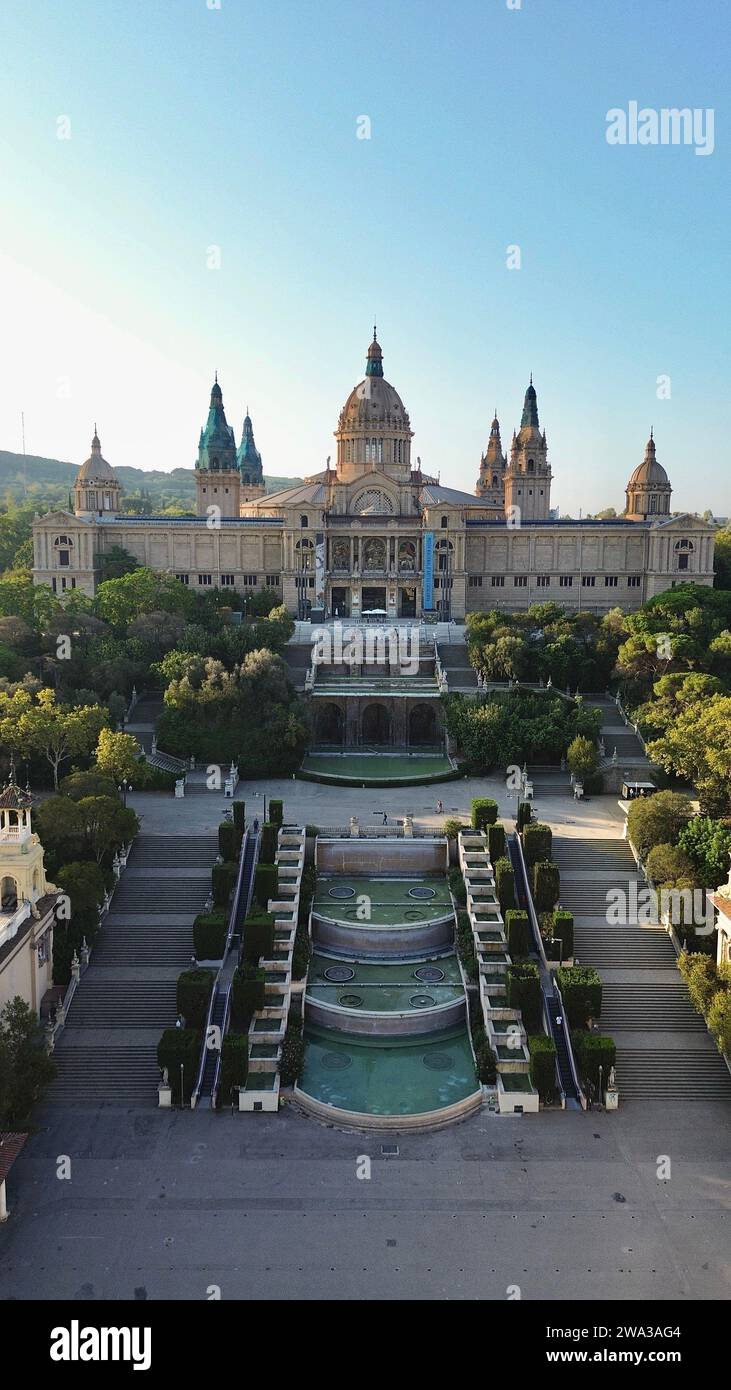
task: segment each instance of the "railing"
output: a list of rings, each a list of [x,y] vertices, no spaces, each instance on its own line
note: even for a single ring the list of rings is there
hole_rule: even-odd
[[[232,990],[232,984],[229,983],[226,990],[224,1012],[221,1027],[221,1046],[216,1061],[214,1077],[211,1092],[211,1109],[215,1110],[216,1106],[222,1066],[222,1054],[223,1040],[228,1029]]]
[[[563,1021],[563,1030],[572,1078],[582,1107],[586,1111],[587,1105],[586,1097],[579,1079],[574,1056],[570,1033],[570,1028],[558,983],[554,980],[554,991],[559,1003],[560,1015]]]
[[[560,1096],[562,1108],[566,1108],[566,1095],[563,1087],[561,1075],[560,1060],[558,1050],[556,1048],[555,1057],[555,1070],[557,1091]],[[548,1037],[552,1037],[552,1028],[550,1010],[549,1012],[545,991],[542,991],[542,1012],[544,1028],[545,1032]]]
[[[191,1096],[191,1109],[194,1109],[201,1095],[208,1049],[207,1044],[219,986],[235,930],[238,913],[249,838],[249,832],[246,828],[241,842],[238,873],[230,915],[222,960],[215,977],[210,997],[204,1029],[201,1055],[195,1088]]]

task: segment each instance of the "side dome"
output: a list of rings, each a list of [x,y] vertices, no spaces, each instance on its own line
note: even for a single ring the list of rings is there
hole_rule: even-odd
[[[116,484],[117,480],[111,465],[102,457],[100,441],[95,427],[94,435],[92,440],[90,457],[82,464],[76,479],[76,483],[87,483]]]
[[[664,467],[657,461],[653,430],[647,443],[643,460],[633,471],[626,488],[626,516],[635,519],[645,519],[649,517],[669,515],[672,487]]]

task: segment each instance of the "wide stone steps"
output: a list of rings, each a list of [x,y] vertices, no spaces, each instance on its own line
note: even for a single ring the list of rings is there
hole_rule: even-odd
[[[639,1049],[623,1046],[620,1037],[617,1041],[617,1079],[621,1100],[634,1100],[702,1101],[731,1099],[731,1077],[722,1058],[711,1045],[709,1051],[684,1053],[675,1049]]]
[[[191,877],[185,880],[170,881],[157,879],[129,879],[117,889],[114,900],[115,913],[132,914],[139,910],[150,909],[167,914],[184,912],[195,915],[202,907],[211,890],[210,877],[202,879]]]
[[[188,964],[193,950],[191,925],[172,929],[165,927],[164,934],[158,929],[140,928],[134,931],[111,927],[106,924],[94,952],[94,964],[102,966],[119,966],[138,965],[143,968],[180,965],[181,970]]]
[[[631,982],[613,983],[603,981],[601,1024],[603,1030],[623,1029],[643,1032],[659,1030],[677,1032],[706,1032],[704,1019],[693,1009],[684,983]]]
[[[670,941],[663,928],[611,928],[590,926],[575,926],[574,945],[575,954],[581,962],[599,969],[617,968],[625,966],[675,968],[675,954]]]
[[[105,1102],[114,1104],[151,1105],[156,1098],[156,1089],[160,1076],[154,1048],[144,1045],[107,1046],[102,1050],[93,1050],[87,1047],[78,1047],[70,1043],[54,1053],[57,1075],[52,1088],[50,1100],[68,1105],[98,1105]]]
[[[626,841],[617,838],[582,840],[578,838],[555,836],[552,845],[552,858],[567,873],[592,870],[636,872],[636,865],[630,849]]]
[[[69,1009],[68,1028],[150,1028],[174,1026],[176,1015],[176,981],[96,980],[83,981],[87,987],[78,989]]]

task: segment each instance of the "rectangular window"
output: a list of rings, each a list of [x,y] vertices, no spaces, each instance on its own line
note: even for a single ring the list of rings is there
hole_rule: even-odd
[[[573,576],[569,575],[562,575],[559,580],[560,586],[565,588],[572,587],[573,583]]]
[[[256,586],[257,582],[257,576],[254,574],[246,574],[242,577],[244,586],[249,587]]]
[[[221,587],[233,587],[235,582],[235,578],[234,574],[228,573],[222,573],[220,577]]]
[[[276,574],[268,574],[266,577],[266,586],[274,588],[279,586],[280,576]]]
[[[593,588],[595,587],[595,575],[583,575],[582,578],[582,587]]]
[[[469,576],[469,587],[482,587],[482,576],[474,576]]]
[[[639,588],[641,584],[641,575],[629,575],[627,578],[627,584],[629,588]]]
[[[56,577],[52,578],[52,589],[55,594],[57,591],[57,582]]]
[[[551,577],[548,575],[538,575],[536,581],[537,587],[548,587],[551,582]]]
[[[604,579],[605,587],[618,587],[618,576],[614,575],[606,575]]]
[[[515,588],[522,587],[527,587],[527,576],[515,576],[513,582]]]
[[[180,582],[185,585],[189,585],[190,577],[188,573],[177,573],[175,577]]]
[[[681,571],[687,571],[689,567],[689,556],[686,554],[680,554],[678,557],[678,569]]]
[[[491,576],[491,587],[504,587],[504,576]]]
[[[71,588],[74,589],[76,588],[76,579],[72,577],[71,582]]]
[[[212,582],[212,578],[211,574],[198,574],[198,582],[199,586],[211,586]]]
[[[68,549],[62,549],[58,551],[58,559],[59,567],[68,567],[70,563],[70,553]]]

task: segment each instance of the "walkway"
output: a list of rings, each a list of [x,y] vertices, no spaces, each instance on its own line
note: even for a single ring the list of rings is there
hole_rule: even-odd
[[[731,1077],[700,1016],[693,1009],[679,971],[671,940],[661,925],[641,925],[635,912],[625,926],[608,922],[607,890],[620,887],[629,897],[633,883],[640,894],[644,886],[627,843],[623,838],[554,834],[553,857],[561,872],[561,905],[575,914],[575,960],[598,969],[603,983],[600,1029],[614,1037],[617,1045],[617,1078],[621,1100],[686,1100],[731,1099]]]
[[[87,969],[73,998],[67,1022],[53,1054],[59,1070],[48,1099],[68,1105],[127,1104],[156,1104],[159,1076],[155,1052],[163,1028],[174,1026],[176,1015],[176,984],[179,973],[189,965],[193,950],[192,923],[211,891],[211,868],[218,851],[217,838],[207,835],[142,835],[133,847]]]

